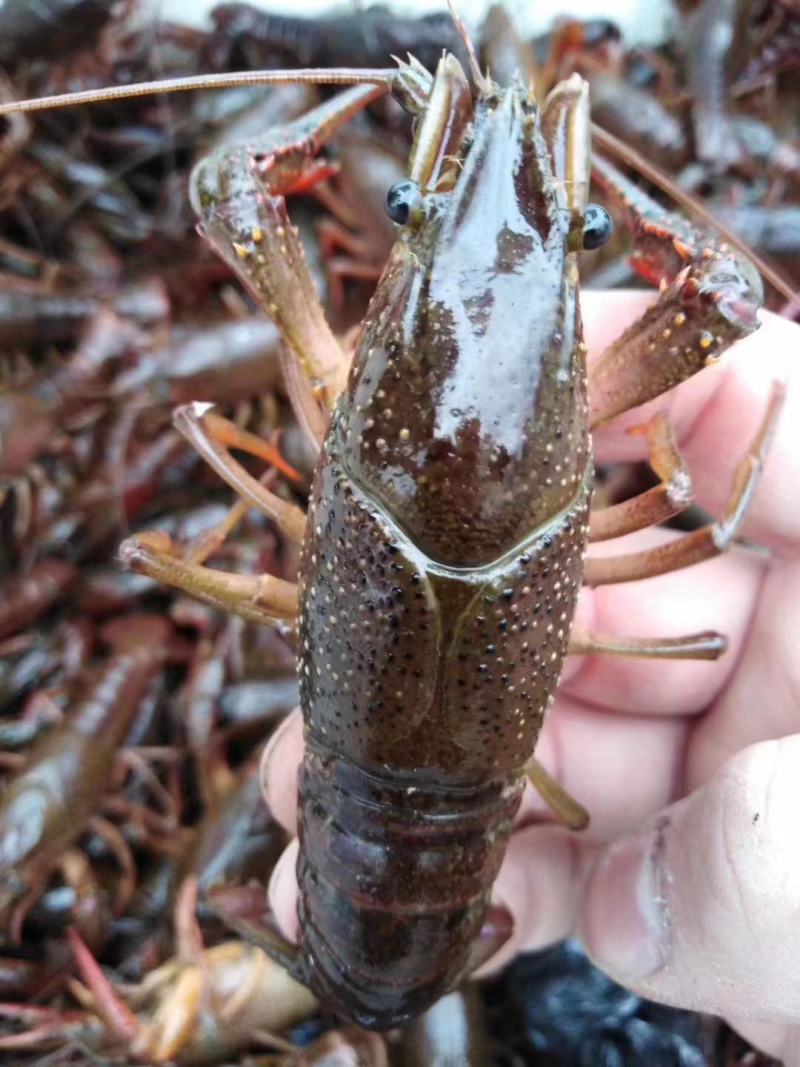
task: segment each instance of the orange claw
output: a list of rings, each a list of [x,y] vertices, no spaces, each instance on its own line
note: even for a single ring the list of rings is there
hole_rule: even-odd
[[[286,461],[276,447],[257,435],[238,428],[228,420],[212,411],[207,411],[204,415],[204,420],[220,442],[230,447],[241,448],[271,464],[287,477],[296,482],[302,482],[302,475]]]

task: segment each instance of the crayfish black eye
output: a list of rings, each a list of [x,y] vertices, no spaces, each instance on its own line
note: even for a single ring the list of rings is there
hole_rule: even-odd
[[[584,221],[582,237],[582,248],[587,251],[597,249],[607,242],[613,233],[613,223],[611,217],[606,209],[599,205],[591,204],[586,207],[584,214]]]
[[[422,218],[423,206],[422,196],[417,183],[408,179],[397,182],[390,187],[387,193],[386,202],[387,212],[392,221],[403,226],[419,222]]]

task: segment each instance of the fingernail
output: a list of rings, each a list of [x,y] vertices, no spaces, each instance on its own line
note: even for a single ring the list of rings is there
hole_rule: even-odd
[[[647,977],[662,967],[666,959],[669,926],[664,893],[664,827],[653,832],[623,841],[610,847],[600,859],[589,881],[584,920],[584,937],[589,953],[602,969],[623,980],[633,981]]]

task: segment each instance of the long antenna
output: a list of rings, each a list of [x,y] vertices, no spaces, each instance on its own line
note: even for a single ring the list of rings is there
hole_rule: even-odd
[[[320,85],[346,85],[367,84],[384,85],[388,88],[397,76],[397,69],[367,68],[363,69],[343,68],[320,69],[308,68],[291,71],[252,71],[199,75],[114,86],[0,104],[0,116],[18,112],[29,112],[151,95],[198,90],[233,88],[247,86],[261,86],[310,83]]]
[[[0,103],[0,116],[145,96],[199,90],[213,90],[243,87],[298,84],[337,85],[373,84],[385,86],[388,90],[397,77],[397,69],[388,68],[306,68],[293,71],[251,71],[200,75],[115,86],[25,100]],[[596,124],[592,124],[592,134],[596,142],[615,156],[629,164],[683,207],[705,222],[749,258],[767,281],[793,305],[800,303],[800,295],[782,275],[749,247],[719,219],[696,199],[673,183],[637,151]],[[448,0],[452,16],[467,49],[473,74],[479,86],[485,84],[468,34],[454,8],[452,0]]]
[[[476,86],[482,94],[488,93],[491,88],[491,81],[482,73],[472,39],[456,8],[454,0],[447,0],[449,12],[466,51],[471,73]]]

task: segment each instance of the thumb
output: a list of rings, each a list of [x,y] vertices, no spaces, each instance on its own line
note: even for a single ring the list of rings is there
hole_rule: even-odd
[[[800,735],[755,745],[739,753],[702,788],[665,811],[650,831],[617,842],[605,850],[589,878],[582,925],[586,947],[597,964],[620,982],[651,999],[723,1016],[800,1023],[800,985],[795,978],[800,950],[800,846],[796,820],[800,809]]]

